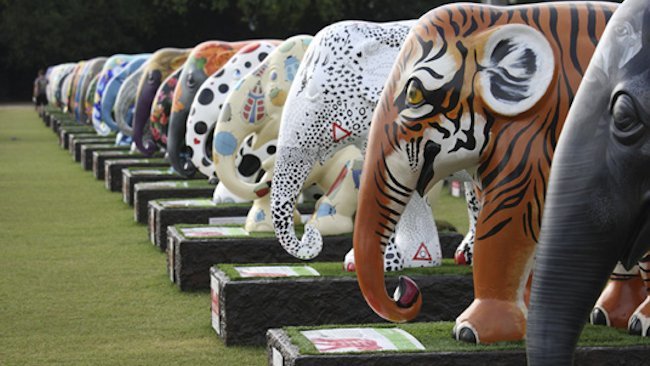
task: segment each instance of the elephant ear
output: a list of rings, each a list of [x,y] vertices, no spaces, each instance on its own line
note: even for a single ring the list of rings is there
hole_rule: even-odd
[[[489,34],[485,44],[482,57],[479,61],[481,66],[479,74],[479,88],[481,97],[490,109],[499,114],[506,116],[513,116],[528,111],[545,95],[553,77],[556,63],[553,50],[545,37],[537,30],[525,25],[512,24],[500,27]]]

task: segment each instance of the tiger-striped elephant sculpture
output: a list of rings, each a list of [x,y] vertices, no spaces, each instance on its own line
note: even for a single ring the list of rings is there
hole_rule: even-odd
[[[526,308],[524,292],[531,271],[553,153],[571,102],[604,28],[616,5],[602,2],[559,2],[506,7],[471,4],[458,4],[439,7],[424,15],[412,29],[396,61],[374,113],[363,171],[354,234],[354,247],[359,285],[367,302],[377,314],[390,321],[401,322],[414,319],[423,303],[417,284],[406,276],[401,278],[394,300],[387,292],[384,281],[383,252],[408,199],[415,192],[422,193],[449,174],[464,169],[470,171],[481,191],[473,259],[474,301],[456,320],[453,335],[458,340],[480,343],[523,339],[526,329]]]
[[[311,36],[295,36],[279,44],[259,66],[241,80],[228,95],[216,125],[214,135],[213,159],[217,176],[227,189],[241,198],[254,201],[246,222],[246,231],[274,231],[270,215],[269,193],[277,138],[280,127],[281,115],[288,91],[295,77],[295,73],[312,38]],[[247,182],[240,179],[236,160],[245,144],[256,151],[266,149],[270,156],[267,160],[247,165],[252,171],[262,168],[265,173],[258,184],[254,182]],[[322,187],[329,187],[333,185],[338,173],[347,162],[359,156],[359,150],[349,149],[328,161],[313,183],[319,182]],[[299,219],[295,214],[294,219]]]
[[[133,140],[138,150],[147,155],[153,154],[157,149],[155,142],[151,140],[147,134],[148,123],[154,98],[159,87],[163,81],[174,71],[179,69],[183,65],[192,49],[165,48],[155,52],[148,61],[142,71],[143,75],[140,79],[137,91],[132,131]]]
[[[342,148],[353,145],[364,151],[372,114],[391,67],[414,21],[379,23],[347,21],[333,24],[323,29],[317,34],[297,72],[297,82],[292,84],[283,112],[271,192],[271,206],[276,238],[291,255],[299,253],[302,259],[312,259],[321,252],[323,235],[333,234],[343,230],[352,230],[353,224],[351,218],[356,206],[356,188],[352,200],[351,213],[342,206],[333,205],[331,193],[319,203],[319,209],[312,217],[301,240],[296,237],[292,219],[297,199],[310,174]],[[413,225],[412,230],[403,230],[396,236],[403,240],[396,245],[392,241],[386,252],[386,270],[401,270],[405,263],[409,266],[425,266],[441,264],[441,251],[430,208],[418,194],[411,205],[402,222],[420,220],[420,225]],[[360,160],[346,169],[342,174],[353,174],[357,183],[360,171]],[[354,259],[350,252],[344,260],[344,268],[354,271]],[[411,249],[407,242],[416,245]]]
[[[619,261],[622,267],[629,269],[639,263],[646,286],[650,288],[650,172],[650,60],[650,4],[644,0],[626,0],[613,15],[600,42],[571,108],[553,160],[532,288],[527,337],[528,360],[530,366],[557,365],[571,365],[575,348],[586,319],[608,277]],[[628,321],[629,333],[650,337],[650,297],[646,298],[632,313]],[[639,364],[647,363],[647,359],[639,358]]]
[[[258,41],[245,41],[232,43],[219,41],[208,41],[198,45],[193,49],[184,66],[175,90],[171,114],[169,120],[167,139],[167,151],[169,160],[174,170],[185,176],[190,176],[196,174],[196,168],[191,160],[191,150],[185,143],[186,125],[191,105],[198,90],[206,79],[213,73],[220,69],[240,50],[250,44]]]

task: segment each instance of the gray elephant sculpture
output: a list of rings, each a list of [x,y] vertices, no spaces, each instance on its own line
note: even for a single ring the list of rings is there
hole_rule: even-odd
[[[590,311],[618,260],[629,270],[645,255],[640,267],[649,270],[647,252],[650,248],[650,133],[650,5],[647,0],[626,0],[614,14],[606,29],[574,101],[558,144],[552,166],[532,288],[527,334],[528,365],[571,365],[577,342]],[[647,299],[630,318],[630,327],[633,333],[648,335],[650,303]],[[644,272],[647,285],[649,272]]]

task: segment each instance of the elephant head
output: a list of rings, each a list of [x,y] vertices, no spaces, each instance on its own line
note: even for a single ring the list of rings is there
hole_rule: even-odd
[[[101,71],[98,76],[94,93],[92,97],[91,109],[91,118],[93,126],[98,134],[105,136],[109,134],[113,130],[107,120],[112,119],[111,114],[112,110],[102,111],[102,100],[106,94],[106,90],[109,83],[128,63],[134,56],[130,55],[118,54],[112,56],[107,59]]]
[[[129,59],[127,63],[120,67],[116,67],[113,72],[113,76],[106,83],[103,93],[100,97],[100,100],[95,99],[95,107],[93,117],[99,116],[100,124],[104,124],[107,128],[100,128],[100,135],[106,131],[118,131],[119,129],[114,110],[113,109],[116,104],[119,93],[127,78],[145,62],[150,55],[144,54],[142,55],[136,55]],[[129,107],[134,103],[130,100]],[[136,82],[132,90],[135,91]],[[133,91],[132,95],[136,94]]]
[[[566,125],[559,141],[551,172],[532,288],[527,337],[527,344],[529,365],[570,365],[578,338],[590,312],[618,259],[629,269],[650,249],[650,90],[650,6],[646,0],[626,0],[615,13],[600,42],[567,118]]]
[[[234,85],[227,97],[215,128],[213,158],[216,173],[220,181],[233,193],[243,199],[252,200],[265,196],[269,189],[258,190],[258,184],[243,182],[238,177],[238,169],[236,158],[246,138],[252,135],[251,147],[254,151],[267,144],[267,151],[274,156],[276,149],[275,143],[268,144],[272,141],[276,140],[280,126],[281,115],[288,91],[294,79],[296,69],[303,57],[312,36],[294,36],[281,43],[260,65]],[[243,166],[254,172],[261,167],[266,167],[267,173],[272,167],[270,161],[265,163],[255,159],[241,162],[239,169]]]
[[[128,73],[119,89],[116,99],[114,107],[115,118],[119,129],[122,134],[132,137],[133,133],[133,120],[135,105],[137,98],[137,91],[140,80],[144,74],[144,70],[146,65],[146,61],[138,67],[133,69],[128,68],[120,74]]]
[[[84,61],[80,61],[75,63],[70,72],[66,77],[62,86],[62,96],[61,94],[62,110],[66,113],[71,113],[72,109],[72,104],[71,95],[73,95],[73,90],[75,85],[78,80],[78,74],[80,70],[84,63]]]
[[[54,97],[55,105],[60,109],[64,108],[63,107],[64,86],[65,82],[74,70],[76,64],[72,63],[61,65],[61,71],[57,75],[55,79],[53,87],[54,89]],[[69,80],[68,83],[69,86]]]
[[[361,181],[354,235],[354,247],[359,285],[367,302],[376,313],[390,321],[403,322],[416,317],[422,302],[416,283],[406,277],[401,278],[394,300],[386,291],[383,270],[383,252],[413,192],[421,195],[450,174],[464,169],[471,172],[481,189],[481,207],[476,228],[473,266],[475,301],[456,320],[454,335],[459,340],[481,343],[522,339],[525,334],[526,307],[523,294],[530,272],[541,220],[547,178],[554,149],[573,95],[595,48],[596,43],[615,5],[576,2],[572,3],[544,3],[511,7],[497,7],[475,4],[457,4],[439,7],[424,15],[412,29],[393,67],[373,116]],[[578,23],[577,19],[590,17],[594,21]]]
[[[185,143],[191,151],[190,155],[192,163],[202,174],[212,179],[216,177],[212,156],[213,135],[216,122],[229,92],[239,80],[260,64],[276,47],[275,43],[264,41],[252,43],[238,51],[222,68],[212,74],[199,88],[192,103],[186,126]]]
[[[87,62],[88,61],[83,60],[78,62],[72,74],[66,91],[65,98],[65,112],[73,114],[74,112],[74,100],[80,77],[83,70]]]
[[[371,117],[386,79],[402,44],[414,22],[378,23],[347,21],[331,25],[321,30],[310,45],[306,55],[297,72],[297,82],[292,85],[283,112],[272,186],[283,188],[271,192],[272,214],[276,236],[285,249],[294,256],[300,253],[301,259],[311,259],[319,253],[322,246],[320,233],[310,225],[301,241],[297,239],[293,224],[293,216],[296,200],[315,164],[323,163],[344,147],[354,145],[364,149],[370,127]]]
[[[196,172],[196,168],[192,163],[190,155],[191,151],[185,144],[186,124],[192,102],[203,82],[213,73],[220,69],[241,49],[253,41],[248,41],[232,43],[217,41],[208,41],[200,44],[193,49],[184,66],[175,90],[171,114],[169,121],[169,128],[167,148],[168,156],[172,167],[183,176],[191,176]]]
[[[149,120],[149,128],[145,132],[145,137],[148,141],[152,141],[157,144],[161,148],[167,147],[167,134],[169,123],[173,102],[174,91],[178,84],[183,69],[183,66],[168,76],[162,83],[156,92],[151,109]]]
[[[165,48],[155,52],[144,66],[143,73],[138,86],[134,115],[132,136],[137,148],[144,154],[151,155],[156,149],[156,145],[152,140],[143,141],[145,131],[149,118],[154,97],[162,81],[174,71],[180,68],[188,57],[191,50],[170,48]]]
[[[88,86],[85,93],[84,97],[82,98],[83,102],[82,107],[85,118],[85,123],[89,123],[92,124],[92,116],[94,99],[101,74],[99,73],[93,77]]]

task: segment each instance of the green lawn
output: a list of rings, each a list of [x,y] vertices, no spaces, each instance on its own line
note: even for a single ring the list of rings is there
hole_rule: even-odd
[[[72,162],[69,154],[57,146],[56,136],[41,123],[33,109],[28,107],[0,107],[0,365],[267,365],[264,348],[225,348],[210,327],[210,299],[207,293],[182,293],[170,284],[165,269],[165,255],[155,250],[147,240],[146,228],[133,222],[132,209],[123,204],[119,193],[108,193],[101,182]]]
[[[148,241],[145,227],[133,223],[132,209],[123,204],[120,194],[106,191],[104,184],[73,162],[67,152],[58,147],[56,136],[42,124],[31,107],[0,107],[0,365],[262,365],[267,363],[263,347],[225,348],[210,327],[210,299],[207,293],[181,293],[168,280],[165,255],[154,249]],[[462,233],[468,229],[463,200],[443,195],[437,219],[451,221]]]

